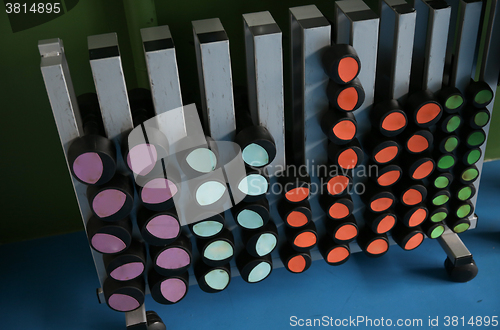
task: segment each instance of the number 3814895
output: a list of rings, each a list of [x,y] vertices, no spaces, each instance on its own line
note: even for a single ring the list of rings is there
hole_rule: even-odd
[[[14,14],[24,14],[28,13],[43,14],[47,14],[54,13],[56,14],[61,12],[61,3],[35,3],[31,4],[21,3],[6,3],[6,13],[9,14],[13,13]]]

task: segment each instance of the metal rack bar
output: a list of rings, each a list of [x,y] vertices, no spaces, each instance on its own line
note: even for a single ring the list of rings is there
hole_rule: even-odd
[[[413,91],[428,89],[433,92],[437,92],[441,89],[442,85],[446,53],[446,48],[450,23],[451,13],[451,7],[443,1],[414,0],[414,6],[417,12],[415,39],[413,49],[414,56],[413,57],[410,89]]]
[[[486,107],[492,115],[493,112],[499,79],[500,69],[500,63],[499,59],[500,55],[500,7],[498,4],[497,0],[492,0],[486,30],[486,37],[480,69],[480,79],[486,82],[494,92],[493,98],[489,105]],[[481,159],[475,164],[479,171],[479,176],[474,184],[477,191],[479,187],[486,148],[486,141],[480,148],[482,152]],[[489,122],[483,129],[488,137],[490,126]],[[475,207],[477,204],[478,193],[471,200]]]
[[[480,33],[481,19],[482,1],[476,0],[446,0],[451,8],[451,19],[447,45],[446,64],[449,68],[448,75],[444,75],[444,85],[456,86],[463,94],[471,81],[471,77],[474,73],[476,49],[479,45],[477,40]],[[469,219],[471,223],[470,229],[474,229],[477,225],[477,218],[474,213]],[[482,158],[475,165],[481,170],[483,161],[485,144],[481,147],[483,154]],[[479,179],[473,182],[477,192],[479,188]],[[472,202],[476,207],[477,194],[472,198]],[[485,133],[489,126],[485,127]]]
[[[129,103],[125,77],[123,71],[116,32],[107,34],[88,36],[89,58],[104,125],[107,137],[115,142],[117,151],[119,151],[123,135],[131,131],[134,127]],[[125,313],[127,327],[134,327],[140,329],[146,322],[144,303],[139,310]],[[118,171],[129,174],[120,152],[117,152],[117,165]],[[134,192],[134,207],[131,213],[130,218],[135,222],[137,208],[139,204],[139,199],[136,192]],[[140,234],[134,226],[134,237],[140,238]],[[107,274],[98,274],[102,283]]]
[[[315,176],[312,173],[314,164],[324,164],[327,160],[327,139],[320,127],[321,114],[328,109],[328,101],[325,92],[329,79],[324,70],[321,63],[322,51],[331,44],[331,27],[328,21],[314,5],[290,8],[291,57],[292,87],[292,123],[303,123],[302,128],[297,126],[292,138],[292,147],[297,157],[295,165],[305,164],[312,180]],[[312,204],[313,214],[316,207]]]
[[[143,304],[137,309],[133,311],[125,313],[125,318],[126,322],[127,330],[146,330],[148,329],[147,324],[147,320],[146,316],[145,305]]]
[[[103,120],[104,128],[108,138],[119,144],[122,133],[133,129],[133,124],[123,70],[120,57],[116,32],[88,37],[88,44],[90,63]]]
[[[470,264],[473,260],[472,255],[456,233],[455,233],[448,228],[447,227],[445,233],[440,237],[438,241],[450,260],[457,266],[465,264]]]
[[[483,2],[480,0],[458,0],[447,0],[452,8],[452,11],[457,10],[457,21],[450,21],[450,29],[455,33],[449,33],[448,38],[447,57],[451,62],[451,70],[448,85],[457,87],[463,93],[470,82],[472,69],[474,66],[475,61],[474,57],[476,49],[480,24],[481,11]],[[458,24],[456,30],[454,24]]]
[[[377,99],[395,99],[403,102],[408,95],[410,82],[410,75],[413,51],[413,43],[415,34],[416,16],[416,11],[403,0],[384,0],[380,2],[380,14],[381,18],[380,27],[380,35],[378,49],[377,71],[376,87],[375,91]]]
[[[284,107],[283,62],[282,32],[269,12],[263,12],[243,14],[243,25],[245,40],[247,81],[250,111],[253,121],[266,128],[274,138],[276,149],[276,156],[272,163],[266,167],[269,174],[271,187],[274,187],[277,182],[275,175],[286,167],[285,152],[285,130]],[[271,193],[266,196],[270,204],[272,219],[279,219],[276,205],[281,196]]]
[[[54,117],[67,164],[67,152],[71,142],[76,138],[83,134],[82,123],[70,74],[64,51],[63,41],[59,39],[39,40],[39,50],[41,57],[41,70]],[[70,175],[75,192],[77,201],[84,226],[91,215],[90,207],[87,201],[86,192],[87,187],[75,179]],[[90,248],[101,287],[106,275],[101,255]]]
[[[171,145],[187,135],[186,128],[186,122],[182,105],[182,99],[174,43],[168,26],[153,27],[141,29],[144,54],[146,61],[152,97],[160,131],[165,134]]]
[[[370,128],[370,122],[368,119],[368,111],[374,103],[375,81],[376,76],[380,18],[361,0],[345,0],[336,2],[335,14],[336,30],[336,42],[339,43],[349,44],[354,47],[362,64],[360,72],[358,76],[365,92],[365,101],[355,113],[358,124],[358,132],[368,132]]]
[[[470,83],[471,77],[474,73],[475,61],[475,54],[479,39],[481,22],[481,12],[483,3],[480,1],[446,0],[451,8],[451,16],[447,47],[446,60],[446,65],[449,69],[444,76],[444,85],[456,86],[463,94],[466,88]],[[441,246],[447,254],[448,258],[455,267],[474,263],[472,255],[465,246],[457,234],[447,228],[445,232],[438,240]],[[477,225],[477,217],[474,213],[469,219],[471,224],[469,229],[474,229]],[[480,170],[482,167],[485,144],[481,147],[483,152],[482,158],[476,165]],[[476,207],[477,194],[472,198],[472,202]],[[479,178],[474,184],[477,192],[479,187]],[[489,52],[486,48],[485,53]]]
[[[361,69],[358,76],[365,92],[365,100],[361,107],[355,112],[358,128],[357,138],[363,140],[365,134],[368,134],[371,128],[369,113],[374,102],[377,64],[377,59],[379,40],[379,31],[380,19],[362,0],[349,0],[347,1],[337,1],[335,11],[335,33],[336,42],[342,44],[349,44],[355,48],[361,63]],[[356,193],[352,195],[355,207],[355,209],[353,213],[358,221],[362,220],[362,216],[364,208],[364,204]],[[354,179],[355,186],[361,179],[355,172]],[[359,246],[357,250],[351,250],[352,253],[359,251]]]
[[[254,122],[267,128],[273,137],[276,145],[276,158],[267,168],[271,177],[275,175],[275,167],[285,169],[285,156],[284,96],[283,85],[283,62],[282,33],[269,11],[243,15],[246,56],[247,77],[250,112]]]
[[[314,4],[307,6],[289,8],[291,42],[292,102],[292,122],[294,123],[291,146],[296,157],[293,162],[295,166],[305,165],[310,176],[312,190],[321,186],[316,172],[314,167],[327,163],[327,147],[328,139],[321,129],[320,123],[323,113],[329,109],[329,103],[325,92],[329,81],[322,65],[321,58],[324,50],[331,45],[331,25]],[[311,207],[313,222],[323,217],[323,212],[319,204],[317,196],[319,191],[312,193],[309,201]]]
[[[235,136],[236,129],[231,68],[228,37],[219,19],[215,18],[211,19],[192,21],[200,87],[204,128],[210,134],[212,138],[218,141],[233,141]]]

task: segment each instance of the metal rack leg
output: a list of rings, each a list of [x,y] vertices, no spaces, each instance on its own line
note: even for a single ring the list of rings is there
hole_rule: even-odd
[[[144,304],[141,307],[134,311],[129,312],[125,313],[127,330],[166,330],[166,326],[156,312],[152,311],[145,311]]]
[[[452,281],[465,282],[472,280],[477,274],[478,268],[471,254],[457,235],[448,229],[438,241],[449,257],[445,261],[445,267]],[[496,0],[490,3],[490,14],[487,27],[486,44],[481,64],[480,75],[480,79],[488,83],[495,91],[498,80],[498,73],[500,69],[497,58],[500,47],[498,41],[500,39],[499,26],[500,22],[499,15],[499,8]],[[472,2],[464,5],[460,14],[464,16],[470,11],[475,12],[477,17],[483,3],[476,3]],[[476,165],[480,172],[482,168],[485,146],[485,143],[481,147],[483,155]],[[471,225],[470,229],[476,228],[477,222],[477,215],[470,217]],[[473,40],[477,34],[476,31],[466,27],[466,33],[473,33],[469,37]],[[469,77],[464,77],[463,88],[470,82]],[[456,0],[448,0],[451,6],[458,6]],[[489,111],[493,110],[494,99],[487,107]],[[474,184],[477,190],[479,188],[480,176]],[[475,24],[475,21],[471,20],[464,22],[464,24]],[[476,206],[477,195],[473,197],[472,201]],[[462,33],[461,39],[467,38],[467,34]],[[467,75],[469,64],[466,65],[467,70],[463,75]],[[460,78],[460,74],[455,74],[455,79]],[[489,124],[483,129],[488,132]],[[469,59],[473,57],[469,52]],[[453,38],[448,41],[453,43]],[[457,81],[457,87],[461,88]],[[469,62],[464,60],[462,55],[462,61]],[[447,55],[451,58],[451,53]]]
[[[166,330],[166,327],[162,320],[155,311],[147,311],[146,314],[147,320],[148,330]]]
[[[467,282],[475,278],[478,272],[478,268],[474,260],[472,255],[456,233],[447,228],[445,232],[438,240],[441,246],[447,255],[447,259],[445,261],[445,268],[451,280],[457,282]]]
[[[135,310],[130,312],[126,312],[125,314],[126,324],[127,330],[148,330],[146,314],[144,305],[142,305],[142,306]]]

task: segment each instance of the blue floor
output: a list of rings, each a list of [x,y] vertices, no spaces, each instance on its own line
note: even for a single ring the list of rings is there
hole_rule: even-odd
[[[395,327],[398,319],[408,322],[420,318],[425,329],[463,328],[461,316],[465,321],[465,328],[484,328],[467,324],[471,317],[500,316],[500,161],[485,163],[478,204],[479,227],[460,236],[474,256],[480,272],[472,282],[462,284],[449,282],[443,267],[445,255],[436,241],[427,240],[416,250],[407,253],[394,245],[383,258],[371,259],[357,252],[347,263],[339,267],[332,267],[321,261],[315,261],[307,272],[300,274],[291,274],[283,268],[274,270],[270,277],[261,283],[252,285],[246,283],[239,277],[233,278],[229,288],[218,294],[208,294],[193,285],[184,300],[173,306],[159,305],[148,295],[145,306],[158,312],[169,329],[282,329],[299,327],[299,320],[331,318],[340,320],[361,317],[370,318],[375,326],[383,316],[386,327],[389,318]],[[103,329],[112,330],[125,329],[123,314],[110,310],[107,306],[98,304],[95,291],[99,285],[84,232],[0,246],[0,321],[0,329]],[[446,326],[447,317],[458,316],[458,327]],[[438,327],[428,327],[429,317],[439,319]],[[359,322],[358,328],[366,328],[366,322]]]

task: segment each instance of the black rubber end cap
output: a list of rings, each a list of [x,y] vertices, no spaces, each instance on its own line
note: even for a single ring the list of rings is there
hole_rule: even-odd
[[[478,267],[473,259],[471,263],[463,265],[456,266],[451,262],[449,258],[446,258],[444,265],[448,275],[451,281],[455,282],[464,283],[470,281],[475,278],[478,272]]]
[[[156,312],[152,311],[146,311],[147,325],[147,329],[150,330],[166,330],[166,327],[161,318],[160,318]]]

